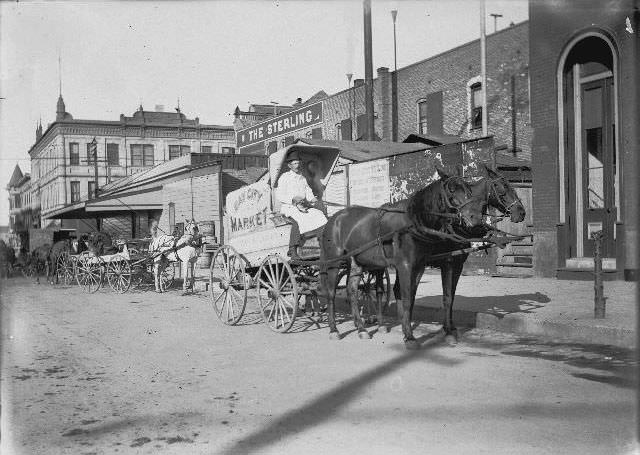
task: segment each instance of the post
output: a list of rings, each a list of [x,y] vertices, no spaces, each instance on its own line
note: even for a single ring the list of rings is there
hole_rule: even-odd
[[[603,294],[602,265],[602,248],[603,232],[599,231],[592,234],[591,237],[594,241],[594,289],[595,293],[594,302],[594,317],[597,319],[601,319],[605,318],[605,314],[606,298]]]
[[[391,12],[393,23],[394,54],[394,71],[392,77],[392,141],[395,142],[398,140],[398,120],[397,97],[397,52],[396,29],[397,10],[392,10]]]
[[[517,153],[517,130],[516,132],[517,124],[516,87],[516,82],[515,75],[511,75],[511,106],[512,110],[511,115],[512,142],[512,153],[515,157]]]
[[[486,65],[486,27],[485,0],[480,0],[480,27],[481,31],[480,38],[481,79],[482,89],[482,135],[487,137],[488,131],[488,123],[487,100],[487,88]]]
[[[349,141],[353,140],[353,129],[354,129],[352,116],[351,99],[352,96],[351,91],[352,93],[351,86],[351,82],[353,75],[353,73],[347,73],[346,76],[348,80],[348,104],[349,118],[351,125],[350,137],[347,139],[343,136],[342,135],[342,140],[349,140]]]
[[[96,138],[94,137],[90,144],[92,148],[92,152],[94,163],[94,174],[95,186],[93,198],[97,198],[98,192],[99,179],[98,178],[98,164],[97,143]]]
[[[373,141],[375,136],[374,125],[373,87],[373,73],[372,50],[372,36],[371,13],[371,0],[363,0],[364,20],[364,39],[365,73],[365,105],[367,132],[365,140]]]

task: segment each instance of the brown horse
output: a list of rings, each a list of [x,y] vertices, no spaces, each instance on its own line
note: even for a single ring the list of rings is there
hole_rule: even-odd
[[[504,177],[483,165],[486,176],[470,184],[474,197],[487,197],[488,206],[495,209],[515,223],[523,222],[527,213],[515,190]],[[444,311],[443,329],[446,341],[450,344],[455,344],[457,340],[457,332],[453,320],[453,304],[457,285],[464,265],[469,255],[465,253],[434,260],[427,260],[424,265],[433,267],[440,268],[443,293],[442,303]],[[469,248],[470,244],[444,240],[431,245],[430,254],[434,255],[451,251]],[[402,306],[399,301],[402,297],[401,292],[400,274],[397,273],[394,288],[394,293],[399,310]],[[484,226],[474,230],[474,236],[481,237],[489,233],[489,229]],[[396,203],[394,207],[401,207],[407,205],[407,200]],[[424,271],[424,267],[416,272],[421,276]],[[419,277],[416,286],[419,282]]]
[[[40,273],[43,269],[48,277],[49,272],[49,266],[48,259],[50,251],[52,246],[49,244],[45,244],[35,248],[30,254],[28,261],[29,262],[28,267],[33,270],[38,284],[40,283]]]
[[[363,270],[378,272],[390,266],[395,267],[402,299],[398,304],[405,344],[409,348],[417,348],[418,344],[412,334],[411,315],[419,280],[431,255],[451,251],[450,245],[444,246],[443,235],[470,235],[473,228],[481,226],[489,195],[487,185],[479,185],[474,193],[470,185],[460,177],[451,177],[438,170],[440,178],[412,195],[408,200],[376,209],[356,206],[346,208],[336,213],[328,220],[321,237],[321,278],[322,288],[328,299],[327,306],[331,338],[339,338],[335,320],[335,292],[340,264],[338,260],[348,255],[347,264],[349,275],[347,290],[355,323],[360,338],[370,338],[357,309],[357,296],[358,282]],[[373,245],[363,250],[363,245]]]
[[[61,256],[66,253],[71,254],[78,254],[89,249],[88,238],[90,237],[86,234],[84,234],[77,240],[66,239],[54,243],[52,247],[50,248],[47,260],[47,279],[50,284],[59,284],[58,267],[58,261]]]

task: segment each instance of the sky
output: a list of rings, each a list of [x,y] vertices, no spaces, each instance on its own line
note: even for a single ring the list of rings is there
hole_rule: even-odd
[[[8,224],[8,194],[5,189],[16,163],[25,173],[30,170],[28,151],[35,141],[35,129],[40,118],[45,129],[54,120],[60,81],[67,110],[76,119],[118,120],[120,114],[131,115],[141,103],[148,111],[161,104],[169,111],[178,105],[189,118],[199,117],[201,123],[231,125],[235,106],[245,109],[252,103],[268,104],[273,101],[290,105],[299,97],[306,99],[321,89],[330,94],[347,88],[346,73],[353,73],[355,78],[364,78],[363,29],[363,6],[361,0],[333,1],[237,1],[150,2],[54,2],[0,2],[0,225]],[[478,38],[480,33],[480,4],[478,0],[373,1],[372,7],[373,67],[394,67],[392,10],[397,10],[397,61],[400,68]],[[494,31],[493,13],[503,14],[498,20],[498,30],[528,19],[528,6],[525,0],[486,0],[487,34]]]

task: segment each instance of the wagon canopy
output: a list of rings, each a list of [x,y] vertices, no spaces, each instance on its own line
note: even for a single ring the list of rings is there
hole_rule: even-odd
[[[314,191],[318,190],[321,195],[328,181],[340,155],[339,149],[334,147],[309,145],[300,143],[296,143],[279,150],[269,156],[269,168],[271,184],[273,188],[277,187],[280,175],[288,170],[286,162],[287,157],[292,153],[297,152],[302,163],[303,171]],[[321,183],[322,187],[316,187]]]

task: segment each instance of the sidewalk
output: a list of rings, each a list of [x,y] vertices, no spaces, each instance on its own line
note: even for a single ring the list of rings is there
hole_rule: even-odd
[[[454,303],[454,320],[456,325],[532,335],[540,335],[579,342],[613,345],[628,348],[636,348],[637,297],[636,283],[617,281],[604,283],[604,294],[606,298],[606,319],[594,319],[594,291],[593,282],[559,280],[547,278],[499,278],[484,276],[462,276],[459,282]],[[439,274],[424,275],[417,291],[415,317],[428,322],[441,322],[444,317],[441,308],[442,288]]]
[[[594,293],[593,282],[560,280],[548,278],[500,278],[485,276],[470,275],[460,277],[454,304],[454,321],[457,327],[469,327],[532,335],[536,335],[584,343],[611,345],[632,349],[636,349],[637,296],[635,283],[618,281],[604,282],[604,294],[606,298],[606,319],[594,319]],[[440,273],[432,270],[423,276],[417,292],[413,319],[425,322],[443,323],[443,313],[441,305],[442,293]],[[208,269],[196,269],[197,286],[203,290],[208,282]],[[395,313],[393,295],[391,299],[391,314]],[[392,286],[395,278],[391,275]]]

